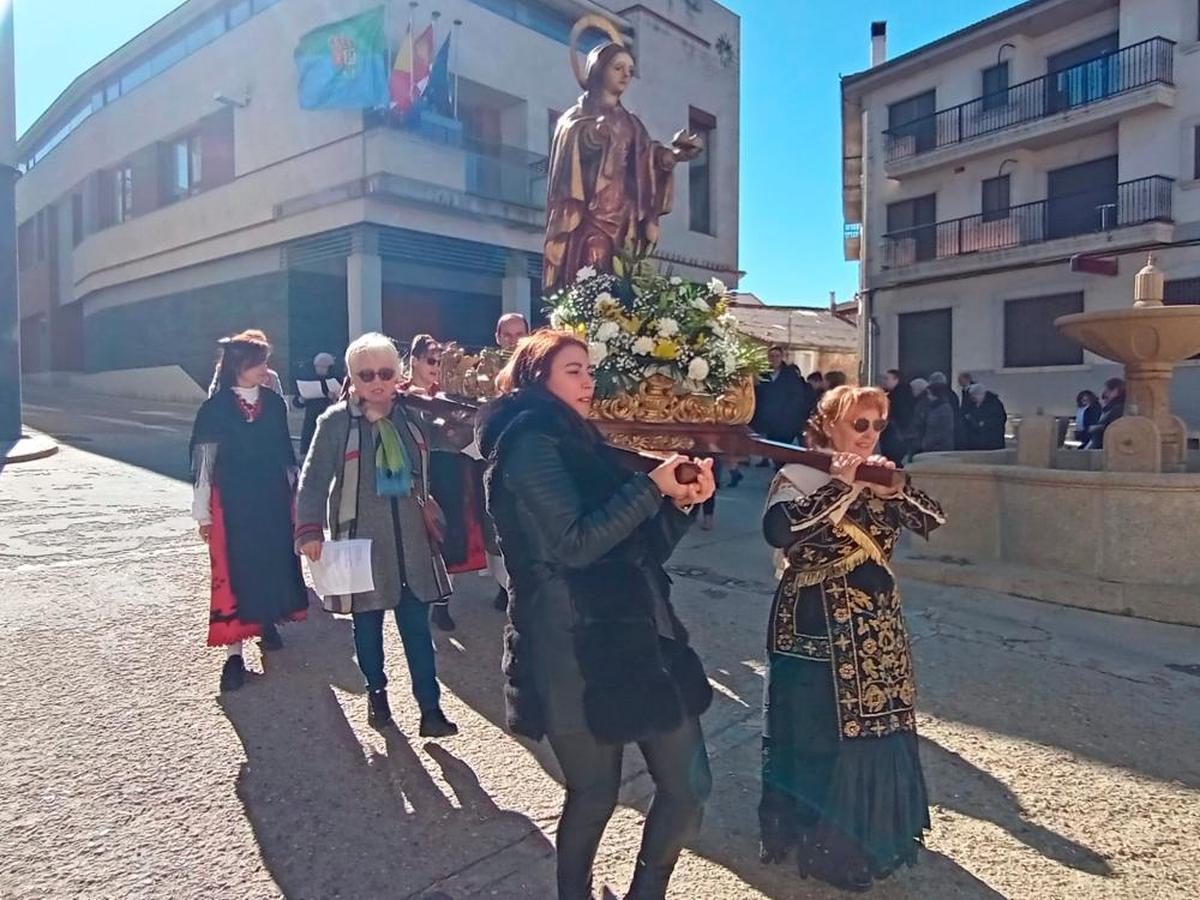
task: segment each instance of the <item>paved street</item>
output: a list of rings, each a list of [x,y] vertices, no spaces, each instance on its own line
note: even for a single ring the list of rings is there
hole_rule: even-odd
[[[389,670],[400,731],[382,735],[369,729],[348,623],[313,609],[309,622],[284,629],[286,648],[264,660],[254,647],[246,660],[254,673],[242,691],[219,699],[216,688],[222,654],[203,646],[207,603],[207,556],[187,516],[186,449],[190,407],[64,395],[42,388],[27,393],[26,423],[62,438],[58,456],[0,471],[0,647],[0,898],[88,897],[491,898],[533,900],[552,897],[552,836],[561,794],[549,748],[520,742],[503,732],[498,664],[501,617],[489,607],[493,586],[483,578],[463,578],[453,606],[460,630],[437,639],[447,712],[463,729],[461,737],[434,744],[419,740],[398,638],[388,632]],[[924,758],[935,810],[923,863],[873,891],[878,898],[1195,898],[1200,877],[1200,638],[1197,631],[1045,605],[1007,596],[907,583],[904,596],[916,648]],[[677,605],[717,686],[718,698],[705,720],[716,784],[705,824],[678,867],[671,898],[821,898],[839,895],[758,862],[755,812],[765,620],[773,584],[757,522],[766,475],[757,468],[740,488],[720,494],[715,533],[692,532],[673,561]],[[602,847],[597,878],[618,893],[627,882],[651,787],[639,757],[628,757],[621,805]]]

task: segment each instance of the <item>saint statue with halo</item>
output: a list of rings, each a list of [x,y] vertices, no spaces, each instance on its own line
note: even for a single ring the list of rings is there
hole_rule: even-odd
[[[572,283],[579,269],[590,266],[599,272],[613,272],[613,258],[628,248],[641,254],[658,241],[659,218],[671,211],[673,170],[677,163],[694,159],[704,150],[700,138],[681,129],[668,147],[652,140],[644,124],[620,103],[634,75],[634,60],[614,25],[600,16],[584,16],[572,30],[570,48],[572,68],[584,92],[577,103],[558,119],[553,138],[549,166],[543,288],[548,297]],[[612,40],[592,49],[581,72],[577,48],[579,36],[590,27],[604,31]]]

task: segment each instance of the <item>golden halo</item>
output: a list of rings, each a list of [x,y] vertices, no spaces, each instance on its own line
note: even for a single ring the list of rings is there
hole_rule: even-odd
[[[594,28],[605,33],[614,44],[624,47],[625,43],[623,38],[616,26],[608,19],[600,15],[590,14],[582,17],[577,21],[570,32],[569,43],[569,51],[571,66],[577,81],[582,89],[586,89],[587,85],[584,71],[579,56],[578,41],[584,32],[590,28]]]

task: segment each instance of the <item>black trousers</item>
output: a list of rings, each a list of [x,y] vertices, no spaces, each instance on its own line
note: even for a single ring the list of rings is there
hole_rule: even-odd
[[[655,736],[638,744],[657,790],[645,823],[629,900],[662,900],[683,844],[697,831],[701,823],[704,804],[711,792],[712,778],[706,748],[698,719],[689,717],[676,731]],[[589,733],[553,734],[549,739],[564,774],[567,794],[557,834],[557,880],[559,900],[584,900],[591,897],[592,867],[604,830],[616,807],[621,780],[622,746],[599,744]]]

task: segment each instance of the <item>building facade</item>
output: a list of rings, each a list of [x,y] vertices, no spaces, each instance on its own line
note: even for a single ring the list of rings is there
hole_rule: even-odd
[[[1167,302],[1200,303],[1200,10],[1192,0],[1032,0],[905,55],[887,61],[885,25],[874,23],[871,68],[843,79],[843,194],[846,258],[860,262],[863,349],[870,378],[893,366],[909,377],[967,371],[1002,396],[1011,413],[1072,414],[1077,391],[1099,388],[1121,368],[1083,350],[1059,334],[1052,324],[1062,314],[1131,306],[1133,277],[1152,250],[1167,275]],[[1179,368],[1172,400],[1193,429],[1200,426],[1200,361]]]
[[[403,128],[375,111],[300,109],[293,50],[308,31],[380,5],[372,0],[189,0],[76,80],[18,141],[23,171],[17,189],[23,360],[27,371],[103,371],[177,365],[206,385],[218,337],[249,327],[263,328],[276,344],[276,367],[283,373],[322,350],[339,353],[357,333],[379,327],[403,342],[422,331],[469,345],[485,345],[502,310],[539,316],[547,156],[553,122],[578,96],[566,49],[571,26],[581,15],[602,14],[621,29],[637,58],[638,75],[625,100],[661,141],[687,126],[703,132],[708,152],[676,172],[675,211],[665,219],[659,255],[683,274],[736,281],[738,256],[738,172],[739,20],[713,0],[600,3],[589,0],[440,0],[418,4],[414,16],[418,32],[434,19],[437,46],[452,29],[455,117]],[[388,30],[395,46],[408,27],[409,5],[392,0]]]

